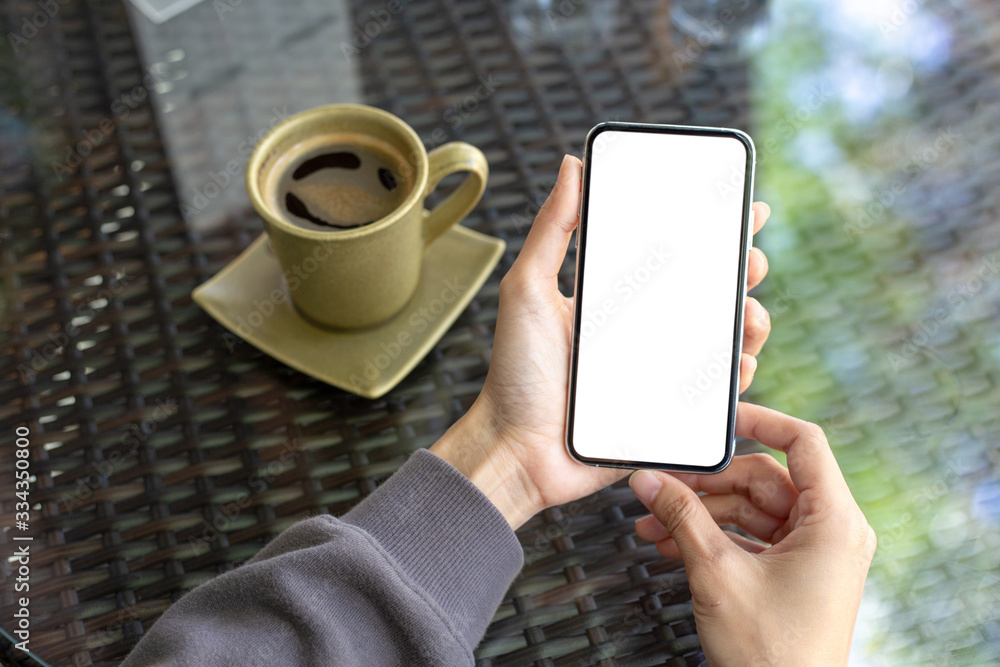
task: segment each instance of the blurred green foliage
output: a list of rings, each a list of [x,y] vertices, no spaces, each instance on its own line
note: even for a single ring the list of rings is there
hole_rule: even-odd
[[[827,3],[817,0],[774,1],[765,38],[753,54],[753,112],[758,161],[756,197],[772,206],[772,218],[756,241],[769,256],[770,276],[755,294],[771,312],[773,328],[748,398],[820,423],[825,428],[850,486],[880,538],[855,637],[855,662],[868,665],[1000,664],[1000,484],[996,467],[1000,434],[1000,276],[997,271],[996,218],[982,213],[993,206],[997,170],[983,172],[990,151],[979,129],[978,104],[998,91],[995,70],[962,52],[991,29],[980,17],[960,17],[944,3],[921,3],[917,12],[893,14],[893,4]]]

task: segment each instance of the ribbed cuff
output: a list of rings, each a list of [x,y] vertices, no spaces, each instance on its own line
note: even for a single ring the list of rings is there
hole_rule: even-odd
[[[478,644],[504,595],[523,563],[523,550],[512,529],[496,507],[460,472],[432,452],[422,449],[416,451],[404,465],[374,492],[340,519],[364,530],[375,538],[409,576],[437,602],[472,649]]]

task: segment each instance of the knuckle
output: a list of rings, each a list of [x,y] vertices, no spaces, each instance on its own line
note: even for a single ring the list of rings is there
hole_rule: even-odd
[[[849,514],[853,533],[858,539],[860,544],[864,544],[868,541],[869,533],[872,529],[861,509],[855,505],[854,511]]]
[[[668,500],[655,512],[669,533],[673,535],[679,527],[687,525],[694,520],[697,510],[694,503],[699,501],[692,498],[692,494],[682,494]]]
[[[564,216],[553,215],[551,222],[563,232],[565,233],[569,233],[573,232],[577,225],[576,218],[568,218]],[[575,210],[574,215],[575,217]]]
[[[755,452],[747,455],[747,461],[755,468],[760,468],[773,469],[774,464],[777,464],[780,468],[780,463],[772,456],[764,452]]]
[[[857,544],[859,548],[864,548],[867,544],[870,527],[865,518],[861,516],[859,517],[855,517],[851,522],[851,534],[855,543]]]
[[[787,469],[775,458],[769,454],[762,452],[750,454],[754,469],[752,474],[754,478],[750,486],[752,491],[751,499],[757,506],[761,506],[766,499],[778,493],[786,484],[789,480]]]
[[[865,546],[865,554],[870,564],[877,550],[877,545],[878,541],[876,532],[874,530],[870,525],[866,524],[867,528]]]
[[[864,566],[870,565],[874,556],[874,542],[871,542],[870,535],[875,535],[867,523],[861,522],[853,527],[850,533],[849,542],[851,548],[849,552]]]
[[[740,496],[736,504],[732,510],[732,516],[728,517],[732,521],[736,521],[738,525],[742,525],[742,522],[750,519],[757,515],[759,511],[755,503],[749,498]]]
[[[760,301],[753,297],[747,297],[748,305],[752,304],[751,308],[754,312],[752,320],[756,323],[759,328],[763,328],[765,326],[770,326],[770,314]]]
[[[766,308],[762,307],[763,317],[758,323],[758,327],[761,337],[765,338],[768,337],[772,327],[769,313]]]
[[[777,491],[777,486],[771,482],[767,482],[765,487],[755,491],[750,498],[750,501],[753,507],[760,508],[764,507],[768,501]]]
[[[852,510],[837,512],[831,515],[831,524],[835,529],[837,534],[841,535],[844,540],[856,550],[861,551],[866,548],[869,537],[869,531],[873,532],[865,517],[858,507]]]
[[[825,431],[818,425],[811,422],[803,422],[801,429],[802,436],[816,444],[824,444],[826,441]]]

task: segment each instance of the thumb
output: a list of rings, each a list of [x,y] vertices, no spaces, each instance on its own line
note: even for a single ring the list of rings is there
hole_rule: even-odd
[[[525,274],[551,278],[556,278],[563,263],[572,234],[578,223],[577,213],[580,199],[579,184],[581,164],[579,159],[566,154],[562,162],[555,186],[536,217],[515,263]]]
[[[660,521],[674,540],[683,559],[688,566],[700,560],[712,559],[725,552],[737,548],[718,526],[707,509],[693,490],[685,484],[668,474],[646,470],[639,470],[630,476],[629,483],[638,498]]]

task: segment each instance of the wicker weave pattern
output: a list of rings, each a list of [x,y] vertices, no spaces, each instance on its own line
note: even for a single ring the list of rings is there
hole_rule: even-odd
[[[388,109],[412,123],[430,147],[457,138],[484,148],[494,170],[489,190],[467,226],[506,238],[509,250],[501,267],[430,356],[388,397],[372,402],[336,391],[275,362],[246,344],[231,345],[218,325],[190,301],[191,290],[225,265],[258,234],[261,223],[246,209],[205,230],[185,223],[149,94],[124,9],[113,0],[61,4],[58,15],[16,57],[4,52],[0,73],[3,106],[15,112],[0,121],[0,260],[5,302],[0,394],[0,432],[28,422],[33,443],[34,515],[32,648],[53,664],[116,664],[156,618],[183,592],[241,563],[286,526],[310,513],[343,513],[402,464],[409,452],[432,443],[474,400],[487,370],[500,276],[512,261],[565,152],[579,153],[586,129],[603,119],[746,126],[746,68],[679,70],[670,63],[665,9],[655,3],[619,3],[620,23],[605,32],[607,42],[525,44],[500,3],[431,1],[410,4],[359,54],[365,102]],[[701,660],[684,574],[634,537],[632,522],[641,509],[628,489],[616,488],[533,519],[521,532],[527,563],[479,650],[482,665],[594,663],[695,665]],[[12,2],[4,10],[4,34],[35,8],[29,2]],[[464,103],[486,79],[496,88],[472,109]],[[0,618],[9,618],[14,600],[7,586],[0,593]],[[2,525],[12,521],[13,498],[4,486]],[[353,14],[362,22],[369,8],[357,2]],[[7,470],[12,460],[4,448],[0,468]],[[561,277],[571,281],[571,256]]]

